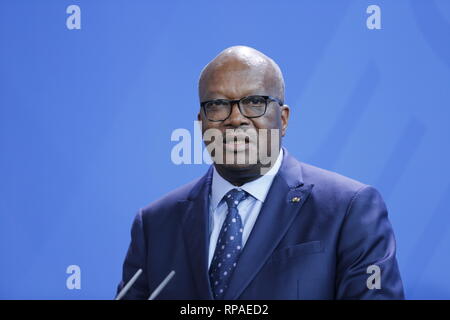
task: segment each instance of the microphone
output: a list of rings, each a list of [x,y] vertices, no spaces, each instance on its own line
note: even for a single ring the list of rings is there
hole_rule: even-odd
[[[160,284],[152,293],[149,297],[148,300],[154,300],[156,297],[164,288],[173,277],[175,275],[175,271],[173,269]]]
[[[142,273],[142,269],[139,269],[122,289],[117,296],[115,300],[121,300],[126,294],[136,281]],[[175,271],[173,269],[166,277],[151,294],[148,299],[149,300],[154,300],[165,287],[173,277],[175,275]]]
[[[138,269],[137,271],[129,281],[122,289],[117,296],[115,300],[121,300],[132,286],[142,273],[142,269]]]

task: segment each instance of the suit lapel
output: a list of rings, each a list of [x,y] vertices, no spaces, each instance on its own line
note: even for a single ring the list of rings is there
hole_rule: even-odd
[[[262,267],[285,234],[303,205],[310,193],[313,185],[305,185],[302,180],[301,164],[288,154],[286,149],[284,149],[284,157],[282,165],[278,173],[274,178],[268,194],[254,226],[244,247],[236,267],[234,271],[224,298],[225,300],[237,299],[243,291],[250,283]]]
[[[209,194],[211,186],[212,172],[212,166],[205,175],[194,186],[187,200],[180,201],[180,212],[184,212],[184,217],[182,224],[183,234],[188,253],[188,259],[191,265],[191,269],[194,277],[194,281],[198,291],[199,299],[213,299],[212,293],[209,281],[208,272],[208,257],[209,235]]]

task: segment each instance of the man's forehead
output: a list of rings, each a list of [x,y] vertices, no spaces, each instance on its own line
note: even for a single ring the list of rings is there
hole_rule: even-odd
[[[202,95],[205,99],[225,98],[230,99],[236,99],[250,95],[263,95],[267,94],[264,73],[256,72],[246,69],[248,70],[229,70],[225,72],[213,72],[204,83]]]
[[[220,98],[231,99],[238,99],[247,96],[257,94],[263,95],[266,94],[266,89],[264,83],[264,79],[253,78],[245,77],[235,79],[231,78],[208,81],[205,85],[203,93],[204,98],[209,99],[216,99]]]

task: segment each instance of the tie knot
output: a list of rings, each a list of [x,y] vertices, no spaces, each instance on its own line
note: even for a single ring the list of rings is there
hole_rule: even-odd
[[[224,196],[225,201],[226,201],[229,208],[233,207],[236,208],[239,203],[246,198],[247,194],[244,190],[232,189]]]

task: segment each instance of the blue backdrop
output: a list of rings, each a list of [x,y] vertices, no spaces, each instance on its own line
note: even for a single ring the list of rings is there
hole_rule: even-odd
[[[234,45],[248,45],[262,51],[279,63],[286,80],[286,102],[292,110],[288,133],[284,143],[299,160],[332,170],[377,187],[385,198],[398,243],[398,259],[408,299],[450,299],[450,210],[447,202],[450,198],[449,104],[450,98],[450,0],[260,1],[193,1],[59,0],[47,1],[1,0],[0,9],[0,299],[112,299],[121,274],[121,266],[128,246],[131,223],[137,210],[174,188],[204,173],[207,165],[174,165],[169,155],[175,143],[170,140],[172,130],[186,128],[192,131],[198,108],[197,80],[202,67],[224,48]],[[381,30],[368,30],[366,8],[373,3],[381,7]],[[66,8],[74,3],[81,8],[81,29],[68,30]],[[81,289],[69,290],[66,286],[68,265],[78,265],[81,269]]]

